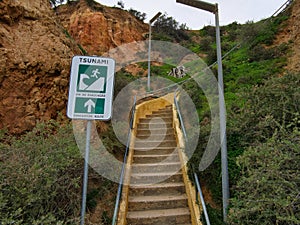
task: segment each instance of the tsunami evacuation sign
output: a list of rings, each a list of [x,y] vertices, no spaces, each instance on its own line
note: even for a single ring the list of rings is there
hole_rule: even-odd
[[[113,93],[114,82],[115,62],[113,59],[109,58],[85,56],[74,56],[72,60],[68,103],[67,116],[72,119],[97,120],[109,120],[111,117]]]

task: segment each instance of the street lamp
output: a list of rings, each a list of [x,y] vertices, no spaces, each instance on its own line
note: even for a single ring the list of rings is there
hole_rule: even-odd
[[[220,129],[221,149],[222,171],[222,185],[223,207],[223,215],[225,221],[227,216],[227,211],[229,200],[228,166],[227,155],[227,150],[226,127],[226,122],[224,93],[223,74],[222,62],[221,47],[220,28],[219,23],[218,4],[213,4],[202,1],[196,0],[176,0],[176,2],[207,11],[215,14],[216,32],[217,55],[218,69],[218,73],[219,95],[219,101],[220,115],[219,113],[220,121]]]
[[[151,24],[163,13],[159,12],[149,21],[149,40],[148,55],[148,73],[147,88],[149,92],[150,90],[150,74],[151,58]]]

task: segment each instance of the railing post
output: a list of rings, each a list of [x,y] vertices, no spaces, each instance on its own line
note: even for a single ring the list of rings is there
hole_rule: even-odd
[[[199,193],[201,202],[205,217],[206,223],[208,225],[210,225],[210,222],[206,207],[204,199],[201,188],[199,180],[197,175],[194,171],[194,176],[197,189],[198,193]],[[183,118],[181,114],[178,102],[176,98],[177,92],[177,88],[174,93],[174,103],[176,107],[176,109],[179,119],[181,128],[184,135],[185,141],[185,145],[189,144],[188,143],[188,140],[185,128],[183,121]]]
[[[198,192],[199,192],[201,202],[203,209],[206,222],[207,225],[210,225],[210,222],[206,207],[204,198],[202,192],[199,180],[197,175],[194,171],[194,176]]]
[[[117,195],[116,202],[114,210],[114,213],[112,221],[112,225],[115,225],[117,221],[119,210],[119,203],[120,203],[123,186],[123,182],[124,178],[125,168],[127,161],[128,151],[129,151],[131,135],[133,127],[134,118],[136,103],[136,97],[135,95],[133,106],[131,118],[129,122],[129,128],[127,137],[126,150],[124,156],[124,158],[121,173],[120,177],[118,190]]]

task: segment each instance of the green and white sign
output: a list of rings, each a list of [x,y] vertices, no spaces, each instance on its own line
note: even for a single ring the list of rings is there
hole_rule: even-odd
[[[74,56],[72,60],[68,105],[67,114],[70,119],[103,120],[109,120],[111,117],[113,93],[114,79],[115,61],[110,58],[83,56]]]

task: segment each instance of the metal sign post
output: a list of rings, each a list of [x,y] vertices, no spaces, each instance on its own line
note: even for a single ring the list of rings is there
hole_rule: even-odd
[[[149,39],[148,56],[148,73],[147,86],[147,90],[150,91],[151,91],[150,82],[151,73],[150,75],[151,68],[151,29],[152,23],[162,15],[161,11],[160,13],[159,11],[149,22]]]
[[[72,119],[76,119],[87,120],[86,133],[84,173],[83,179],[82,204],[80,220],[80,224],[84,225],[85,219],[88,178],[89,155],[90,149],[91,134],[92,120],[108,120],[111,118],[114,80],[115,62],[112,58],[108,58],[89,56],[74,56],[72,60],[71,71],[71,75],[68,101],[67,116]]]
[[[82,204],[80,220],[80,224],[83,225],[84,225],[86,208],[86,198],[87,194],[88,178],[88,171],[89,159],[90,145],[91,133],[91,129],[92,121],[90,120],[87,121],[86,134],[86,144],[85,153],[84,172],[83,181],[82,200]]]
[[[216,32],[217,57],[218,67],[218,72],[219,94],[219,106],[220,110],[219,114],[220,120],[220,133],[221,153],[222,181],[223,215],[224,221],[226,221],[229,201],[229,186],[228,163],[227,155],[226,120],[226,110],[224,96],[223,72],[222,64],[221,43],[220,32],[219,19],[218,4],[214,4],[199,0],[176,0],[176,2],[183,4],[203,10],[210,12],[215,14]]]

